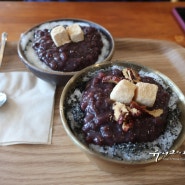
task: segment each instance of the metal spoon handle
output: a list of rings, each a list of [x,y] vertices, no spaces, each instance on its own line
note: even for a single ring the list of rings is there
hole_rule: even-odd
[[[7,100],[7,95],[5,93],[1,92],[0,93],[0,107],[4,105],[4,104]]]
[[[3,32],[1,37],[1,41],[0,54],[0,68],[1,66],[3,57],[5,45],[6,45],[7,38],[8,34],[5,32]]]

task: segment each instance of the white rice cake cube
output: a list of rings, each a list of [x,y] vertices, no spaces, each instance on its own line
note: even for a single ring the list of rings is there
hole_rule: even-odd
[[[136,85],[131,82],[127,80],[124,79],[117,83],[116,85],[113,89],[110,95],[110,99],[112,99],[112,100],[126,104],[129,104],[132,100],[135,94]]]
[[[54,27],[51,31],[51,37],[56,46],[58,47],[70,42],[72,41],[70,39],[68,33],[64,27],[62,26],[56,26],[58,27]]]
[[[84,40],[84,35],[83,31],[79,25],[75,23],[75,24],[70,25],[66,28],[68,32],[70,39],[74,42],[78,42]]]
[[[136,101],[137,102],[141,104],[146,106],[151,107],[154,105],[156,99],[158,88],[158,86],[154,84],[147,83],[141,82],[139,82],[135,85],[137,86],[135,99]]]

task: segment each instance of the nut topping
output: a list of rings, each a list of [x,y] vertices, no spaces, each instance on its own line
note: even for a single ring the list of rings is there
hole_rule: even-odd
[[[147,110],[145,106],[141,106],[135,102],[131,102],[128,106],[119,102],[115,102],[113,105],[114,115],[114,119],[119,123],[117,124],[122,124],[122,127],[123,131],[127,132],[133,126],[132,117],[138,117],[145,113],[146,114],[148,114],[154,117],[158,117],[162,115],[160,114],[163,114],[163,110],[161,109]]]
[[[125,104],[119,102],[115,102],[113,105],[114,115],[115,120],[117,121],[125,117],[125,119],[129,111],[128,110]]]
[[[133,123],[132,122],[128,123],[124,122],[122,125],[122,127],[123,131],[127,132],[131,127],[132,129]]]
[[[140,75],[139,77],[138,73],[136,73],[133,69],[129,68],[124,68],[122,72],[125,78],[130,81],[134,83],[136,83],[140,81]]]
[[[132,116],[137,117],[141,115],[142,113],[142,111],[135,108],[131,108],[133,109],[130,109],[130,114],[131,112]]]

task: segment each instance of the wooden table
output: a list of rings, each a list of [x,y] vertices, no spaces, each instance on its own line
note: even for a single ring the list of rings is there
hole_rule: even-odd
[[[58,87],[56,93],[52,145],[17,145],[0,147],[0,185],[48,185],[75,184],[94,185],[92,184],[120,185],[143,184],[148,185],[161,184],[165,185],[170,184],[184,184],[185,176],[185,156],[179,160],[169,161],[164,161],[162,166],[156,164],[147,170],[136,171],[132,173],[116,174],[111,174],[101,171],[93,164],[89,160],[71,141],[67,136],[62,126],[59,114],[59,99],[62,91],[62,87]],[[16,51],[16,45],[21,33],[25,31],[32,26],[41,22],[52,19],[69,18],[77,18],[90,20],[102,25],[110,31],[115,39],[117,44],[116,48],[119,49],[122,47],[118,38],[130,38],[148,39],[171,41],[185,47],[185,40],[184,33],[177,23],[172,15],[172,8],[176,6],[185,6],[185,3],[93,3],[35,3],[13,2],[0,2],[0,33],[5,31],[9,34],[7,47],[5,52],[5,56],[1,70],[2,71],[23,70],[27,70],[19,60]],[[181,148],[182,151],[185,150],[185,143]],[[185,89],[182,90],[185,94]]]

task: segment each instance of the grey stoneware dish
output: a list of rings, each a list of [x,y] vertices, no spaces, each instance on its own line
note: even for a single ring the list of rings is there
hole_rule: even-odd
[[[21,34],[20,39],[17,46],[18,54],[21,60],[30,71],[38,77],[46,81],[59,85],[65,85],[68,80],[79,71],[72,71],[68,72],[56,71],[50,69],[43,64],[41,64],[39,58],[35,60],[35,55],[33,58],[33,55],[27,54],[26,53],[32,46],[34,34],[34,30],[35,31],[39,29],[51,29],[56,26],[59,25],[70,25],[76,23],[83,26],[88,26],[98,29],[101,34],[106,41],[107,45],[108,44],[106,53],[101,59],[99,62],[107,61],[110,60],[113,54],[115,47],[114,39],[113,38],[111,34],[107,29],[100,25],[93,22],[87,20],[75,19],[60,19],[56,20],[51,20],[37,25],[31,28],[25,32]]]
[[[82,70],[71,78],[65,86],[61,95],[60,102],[60,111],[61,121],[65,130],[67,134],[74,144],[77,147],[95,164],[101,169],[108,172],[115,173],[131,173],[137,170],[144,170],[151,169],[150,166],[163,161],[162,159],[169,155],[164,155],[156,150],[159,145],[164,146],[163,141],[170,140],[170,137],[173,137],[173,134],[176,135],[174,139],[169,147],[165,153],[166,154],[176,150],[181,146],[185,139],[185,98],[183,94],[179,88],[166,76],[158,71],[148,68],[139,64],[121,61],[111,61],[98,64],[91,66],[86,68]],[[74,118],[74,107],[77,107],[79,113],[79,107],[78,105],[81,99],[81,93],[83,92],[83,88],[82,84],[84,84],[91,79],[99,71],[110,69],[117,68],[121,69],[126,68],[132,68],[138,72],[140,71],[144,74],[151,75],[157,79],[161,79],[159,81],[165,84],[166,87],[170,88],[172,92],[176,94],[177,99],[176,104],[181,113],[179,120],[174,122],[175,126],[169,126],[159,140],[153,142],[146,145],[126,145],[126,147],[123,147],[121,151],[123,155],[118,157],[119,152],[115,147],[112,155],[106,155],[114,149],[106,146],[96,148],[99,150],[95,150],[88,144],[84,141],[82,131],[80,131],[80,125],[82,125],[82,121],[81,118]],[[179,129],[178,133],[175,133],[176,127],[180,127],[177,130]],[[101,103],[104,103],[103,99]],[[170,121],[169,125],[172,123]],[[139,158],[134,158],[137,156]]]

